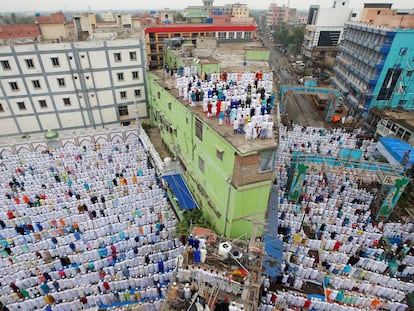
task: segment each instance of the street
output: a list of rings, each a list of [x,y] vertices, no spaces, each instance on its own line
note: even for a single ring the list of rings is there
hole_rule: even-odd
[[[285,119],[288,120],[293,120],[294,123],[300,124],[305,126],[324,127],[326,126],[324,119],[316,110],[313,104],[308,101],[304,95],[298,94],[300,95],[292,95],[288,98],[288,102]]]
[[[325,127],[324,118],[317,112],[313,103],[308,101],[305,95],[299,94],[296,95],[291,95],[288,99],[288,103],[286,111],[286,116],[281,116],[283,120],[291,120],[295,123],[307,126]],[[266,37],[260,37],[263,43],[270,51],[269,62],[274,73],[275,85],[276,89],[275,92],[279,97],[279,91],[278,87],[282,84],[291,85],[297,85],[296,80],[295,73],[292,66],[286,56],[274,48],[274,43]]]

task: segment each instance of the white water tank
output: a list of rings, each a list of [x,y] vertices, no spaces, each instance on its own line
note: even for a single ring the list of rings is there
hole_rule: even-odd
[[[220,256],[221,256],[225,259],[227,259],[232,248],[231,244],[228,242],[224,242],[220,243],[218,252]]]

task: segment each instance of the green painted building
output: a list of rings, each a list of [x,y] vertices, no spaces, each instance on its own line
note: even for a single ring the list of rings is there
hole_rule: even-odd
[[[190,23],[205,23],[207,19],[208,21],[209,15],[209,13],[204,6],[189,6],[187,7],[186,7],[183,14],[186,20]]]
[[[207,217],[216,228],[218,233],[233,237],[238,237],[246,233],[248,238],[255,225],[245,217],[257,219],[257,223],[265,220],[271,186],[274,178],[273,166],[277,143],[276,139],[259,139],[246,141],[244,135],[233,134],[233,128],[229,125],[219,125],[217,118],[207,118],[200,107],[192,107],[178,97],[178,92],[174,87],[174,80],[164,77],[162,72],[151,71],[147,75],[147,82],[150,120],[153,125],[157,125],[160,129],[162,138],[168,148],[182,167],[182,174],[199,206]],[[256,228],[260,231],[263,227]]]

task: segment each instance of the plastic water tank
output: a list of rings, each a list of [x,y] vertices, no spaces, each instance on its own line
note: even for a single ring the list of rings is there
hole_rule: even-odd
[[[218,251],[219,255],[223,257],[225,259],[227,259],[232,248],[231,244],[227,242],[223,242],[219,245],[219,249]]]

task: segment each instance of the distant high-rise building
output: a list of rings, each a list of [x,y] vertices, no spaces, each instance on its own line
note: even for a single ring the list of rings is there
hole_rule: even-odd
[[[266,27],[268,28],[272,28],[273,26],[288,22],[290,18],[294,18],[296,15],[296,9],[292,9],[286,6],[279,6],[275,3],[271,3],[267,12],[266,17]]]
[[[103,20],[103,21],[108,22],[113,22],[115,21],[114,14],[111,12],[105,12],[107,13],[102,13],[101,16]]]
[[[203,1],[203,5],[205,9],[207,12],[211,12],[213,7],[214,0],[201,0]]]
[[[308,61],[312,63],[315,67],[322,67],[326,65],[330,65],[333,66],[336,56],[339,51],[338,45],[343,36],[344,24],[345,22],[349,21],[352,15],[352,9],[348,7],[348,1],[342,1],[338,4],[335,0],[331,8],[322,8],[318,5],[312,5],[309,10],[303,45],[302,46],[302,53]]]

